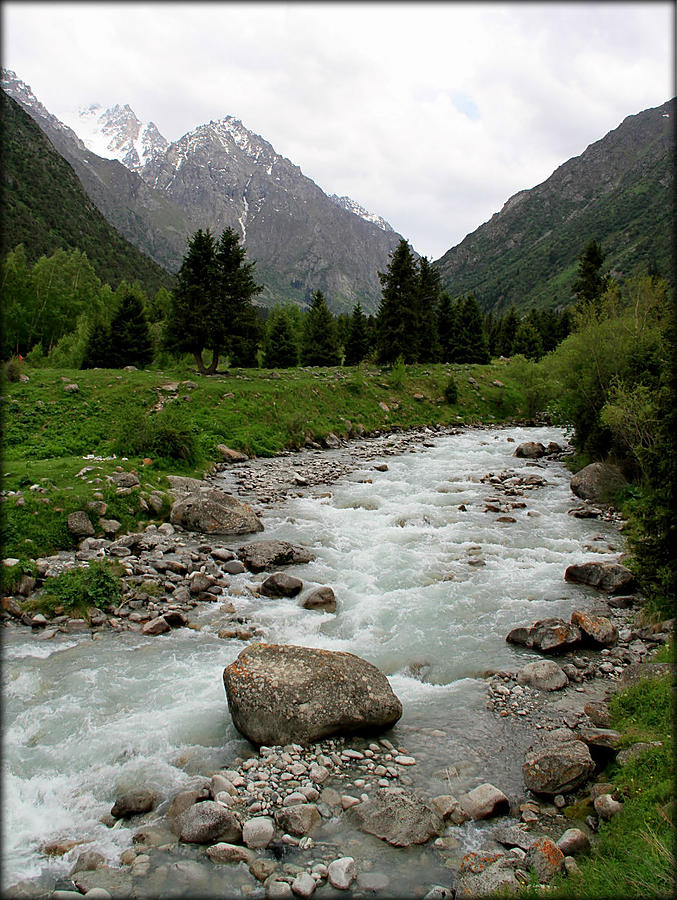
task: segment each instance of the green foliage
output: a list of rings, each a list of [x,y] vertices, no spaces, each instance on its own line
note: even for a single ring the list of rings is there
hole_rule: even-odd
[[[52,612],[61,605],[66,613],[78,614],[85,618],[93,608],[104,609],[118,604],[122,596],[122,585],[120,577],[116,574],[108,560],[98,560],[89,563],[86,567],[72,569],[46,580],[43,591],[36,598],[37,607]]]
[[[362,310],[361,304],[358,302],[354,307],[350,318],[348,334],[345,345],[345,357],[344,361],[345,365],[357,365],[363,361],[369,351],[370,345],[367,321]]]
[[[401,354],[394,363],[390,371],[389,383],[393,388],[400,389],[404,383],[407,372],[404,358]]]
[[[446,402],[451,405],[456,404],[458,399],[458,387],[454,378],[451,374],[444,389],[444,397]]]
[[[477,363],[484,364],[488,363],[490,358],[487,339],[484,329],[483,319],[476,298],[471,294],[457,301],[455,321],[456,327],[456,337],[453,361],[463,363]]]
[[[0,96],[2,122],[1,145],[3,168],[2,191],[3,226],[0,235],[0,256],[3,260],[18,245],[23,244],[26,263],[30,264],[43,256],[50,259],[59,249],[69,255],[75,252],[88,259],[98,279],[116,285],[123,279],[139,280],[146,290],[155,291],[162,286],[171,287],[174,279],[158,265],[125,240],[106,220],[90,199],[72,168],[56,150],[37,124],[17,103],[2,92]],[[21,285],[3,286],[3,305],[6,313],[16,304],[20,310],[25,308]],[[11,335],[5,334],[10,350],[3,344],[3,359],[13,352],[26,353],[35,343],[12,345],[12,339],[16,334],[14,313],[6,319]],[[46,347],[53,341],[48,337]],[[49,319],[52,312],[46,308]]]
[[[118,454],[128,456],[157,458],[194,465],[201,456],[197,435],[197,430],[190,422],[186,415],[174,403],[157,412],[144,414],[139,413],[130,421],[123,422],[115,442],[115,449]]]
[[[338,344],[335,321],[326,304],[325,298],[321,291],[317,290],[313,294],[311,300],[311,306],[304,316],[301,349],[301,364],[305,366],[334,366],[339,364]]]
[[[299,346],[300,312],[297,307],[285,306],[278,305],[272,309],[266,323],[263,353],[263,365],[267,368],[286,368],[298,366],[299,358]]]
[[[18,382],[23,371],[22,361],[18,356],[13,356],[2,365],[2,378],[9,382]]]
[[[377,354],[380,362],[394,362],[400,355],[407,363],[418,362],[418,320],[417,311],[418,275],[415,261],[410,245],[403,238],[391,255],[390,263],[385,273],[379,273],[383,291],[377,315]]]
[[[129,365],[134,365],[141,368],[150,363],[153,355],[153,349],[147,320],[141,299],[136,292],[127,290],[124,294],[119,305],[112,318],[110,329],[110,366],[114,368],[123,368]]]
[[[602,296],[608,284],[608,277],[601,274],[601,268],[605,255],[599,243],[593,239],[589,243],[583,253],[579,258],[577,278],[573,286],[579,305],[593,303]]]

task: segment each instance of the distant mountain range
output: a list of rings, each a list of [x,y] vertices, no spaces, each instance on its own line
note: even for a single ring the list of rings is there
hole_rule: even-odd
[[[628,117],[615,129],[558,168],[545,182],[531,189],[518,192],[494,216],[435,262],[445,286],[455,295],[473,291],[484,310],[504,311],[513,305],[523,311],[533,306],[554,307],[571,301],[578,258],[592,238],[600,242],[606,254],[605,269],[623,277],[643,263],[671,280],[673,273],[675,98],[660,106]]]
[[[33,94],[32,90],[11,71],[3,69],[2,88],[32,116],[62,156],[73,166],[87,193],[109,222],[139,249],[169,271],[176,272],[184,255],[188,236],[198,228],[210,227],[218,233],[228,225],[241,233],[248,259],[257,261],[256,277],[265,287],[261,302],[292,301],[305,305],[313,291],[321,288],[334,311],[349,311],[358,300],[366,310],[375,310],[382,292],[377,272],[385,270],[400,237],[382,218],[371,215],[349,198],[330,197],[287,159],[277,154],[270,144],[230,116],[199,126],[173,143],[167,143],[153,123],[142,124],[128,106],[116,106],[106,110],[93,106],[81,112],[76,123],[81,136],[50,113]]]

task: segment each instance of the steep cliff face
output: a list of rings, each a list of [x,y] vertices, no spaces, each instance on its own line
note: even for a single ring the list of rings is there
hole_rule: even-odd
[[[484,309],[506,310],[509,306],[553,306],[570,301],[578,257],[592,237],[600,241],[607,255],[606,266],[623,276],[641,261],[657,267],[663,275],[671,274],[675,99],[661,106],[626,118],[618,127],[587,148],[583,154],[564,163],[544,183],[513,195],[499,212],[435,262],[444,283],[454,294],[474,291]]]
[[[382,293],[378,273],[387,269],[390,254],[401,238],[389,225],[346,198],[330,197],[289,160],[277,154],[270,144],[230,116],[200,126],[169,145],[151,122],[144,126],[128,106],[91,107],[75,120],[85,140],[51,114],[14,73],[3,70],[3,87],[38,123],[58,151],[70,162],[90,197],[103,214],[125,237],[172,273],[179,268],[188,236],[198,228],[210,228],[217,233],[228,225],[241,233],[249,259],[257,261],[256,276],[265,286],[261,302],[292,301],[305,304],[313,290],[322,289],[333,311],[348,311],[359,300],[366,311],[375,311]],[[107,157],[92,152],[88,145]]]

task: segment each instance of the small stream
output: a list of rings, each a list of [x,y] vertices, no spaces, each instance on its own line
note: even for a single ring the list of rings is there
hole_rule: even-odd
[[[510,795],[522,793],[521,765],[529,736],[514,719],[501,719],[486,710],[485,672],[524,666],[532,654],[507,644],[504,637],[513,626],[546,616],[569,617],[573,608],[592,605],[587,592],[563,581],[565,567],[588,558],[593,545],[600,560],[615,558],[621,540],[613,524],[566,515],[572,504],[568,472],[561,461],[532,466],[512,456],[518,442],[529,440],[566,442],[561,429],[517,427],[468,431],[434,437],[422,452],[387,457],[388,472],[377,472],[371,462],[327,488],[271,506],[266,512],[264,537],[288,540],[312,548],[317,558],[310,565],[287,568],[308,586],[331,585],[339,601],[336,615],[302,609],[295,600],[269,600],[245,590],[256,578],[249,573],[231,578],[231,599],[239,613],[262,628],[268,641],[355,652],[385,671],[405,710],[402,719],[387,736],[418,759],[411,773],[414,789],[423,794],[460,793],[487,779]],[[202,630],[181,629],[156,638],[136,634],[64,635],[39,643],[21,629],[3,630],[3,887],[38,874],[46,887],[68,872],[82,846],[62,859],[48,860],[39,853],[41,843],[58,838],[86,838],[115,865],[134,832],[124,824],[112,829],[101,823],[120,789],[144,786],[166,798],[251,750],[232,725],[223,690],[222,671],[244,647],[240,641],[219,639],[212,621],[218,612],[212,604],[201,611]],[[344,832],[339,846],[372,855],[371,866],[388,869],[404,858],[414,884],[423,869],[442,878],[429,847],[397,852],[376,839]],[[481,478],[506,471],[541,474],[548,483],[508,498]],[[525,503],[509,511],[515,522],[497,522],[498,514],[484,511],[492,501]],[[476,836],[468,826],[456,830],[460,848],[472,846]],[[318,839],[337,840],[342,826],[329,822]]]

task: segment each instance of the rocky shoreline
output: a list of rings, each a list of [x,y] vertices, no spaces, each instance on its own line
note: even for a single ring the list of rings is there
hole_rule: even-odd
[[[430,881],[405,894],[431,899],[473,896],[526,883],[530,867],[544,885],[559,871],[575,871],[575,855],[589,847],[599,820],[615,814],[622,806],[602,785],[590,783],[601,764],[616,752],[605,706],[614,689],[647,668],[653,649],[668,641],[672,623],[640,628],[632,626],[641,597],[609,591],[591,611],[575,611],[570,623],[525,623],[521,643],[547,655],[515,672],[487,672],[487,710],[529,732],[530,746],[523,770],[528,791],[512,797],[486,781],[464,794],[432,794],[416,775],[416,757],[382,736],[335,736],[306,746],[294,742],[260,747],[172,798],[163,800],[143,791],[117,797],[107,824],[123,821],[135,831],[117,866],[65,839],[43,848],[45,856],[71,855],[73,870],[52,892],[35,893],[35,884],[25,881],[8,890],[8,896],[99,897],[186,896],[172,891],[182,880],[195,886],[195,896],[247,897],[402,896],[393,870],[372,857],[361,857],[359,834],[373,835],[396,854],[420,845],[434,862]],[[177,626],[201,627],[191,620],[191,611],[221,600],[221,636],[246,641],[260,636],[227,598],[231,577],[246,571],[264,580],[247,588],[260,591],[273,568],[309,560],[303,549],[279,542],[206,540],[170,523],[116,540],[84,537],[79,550],[37,562],[42,577],[105,555],[118,559],[126,571],[124,602],[88,622],[64,617],[41,621],[3,602],[4,624],[29,629],[39,641],[87,629],[95,640],[103,629],[158,634]],[[317,490],[371,462],[383,472],[382,456],[424,449],[432,436],[449,430],[422,429],[416,432],[368,439],[321,451],[314,448],[265,460],[240,461],[213,474],[210,482],[250,503],[254,513],[286,497]],[[497,496],[486,511],[509,518],[512,505],[544,482],[537,470],[529,474],[487,473]],[[483,844],[477,851],[464,852],[456,831],[467,823],[496,823],[481,829]],[[571,514],[612,518],[614,511],[584,498]],[[588,817],[573,824],[563,810],[577,802],[586,808]],[[544,639],[543,633],[565,635],[558,647]],[[359,835],[346,841],[328,839],[327,834]],[[250,548],[275,543],[258,557]],[[571,776],[572,760],[581,762],[579,775]]]

